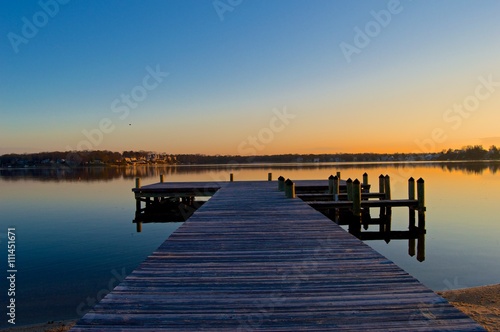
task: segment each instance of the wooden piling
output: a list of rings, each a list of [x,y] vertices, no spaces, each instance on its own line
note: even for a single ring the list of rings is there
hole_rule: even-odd
[[[139,198],[137,197],[137,193],[136,196],[136,214],[141,212],[141,202]],[[135,185],[136,189],[139,189],[141,186],[141,180],[140,178],[136,178],[135,181]]]
[[[387,175],[385,177],[385,188],[386,200],[390,200],[391,198],[390,178],[390,177],[391,176]]]
[[[369,182],[368,184],[368,174],[365,172],[363,175],[363,186],[368,186]]]
[[[160,174],[160,183],[164,183],[164,175],[162,174]]]
[[[420,177],[417,181],[417,192],[418,206],[419,210],[425,211],[425,183],[423,179],[421,178]]]
[[[361,185],[359,180],[355,179],[352,183],[352,192],[353,210],[353,214],[356,218],[361,216]]]
[[[379,193],[385,193],[385,176],[381,174],[379,177]]]
[[[272,181],[272,173],[268,173],[268,181]]]
[[[285,189],[285,178],[282,176],[281,175],[278,179],[278,190],[280,191],[284,191]]]
[[[341,172],[339,171],[337,171],[336,174],[337,177],[340,182],[341,176]]]
[[[333,179],[333,190],[332,195],[333,193],[333,199],[334,201],[338,201],[338,197],[340,188],[340,179],[336,176],[334,176]]]
[[[410,177],[408,181],[408,199],[410,200],[414,200],[415,198],[415,181],[413,177]]]
[[[348,178],[346,181],[347,197],[348,201],[352,201],[352,193],[353,195],[352,188],[352,183],[353,183],[351,178]]]
[[[334,188],[333,190],[334,184],[334,176],[332,175],[330,175],[328,179],[328,192],[329,194],[333,194]]]
[[[234,180],[234,174],[232,173],[230,173],[230,182],[233,182]]]
[[[415,200],[415,181],[413,177],[410,177],[408,181],[408,199],[411,200]],[[411,206],[409,209],[409,230],[411,231],[415,230],[415,209]],[[413,240],[413,245],[412,247],[410,242],[409,246],[414,248],[413,249],[413,255],[409,252],[410,256],[414,256],[415,254],[415,244]]]
[[[288,198],[294,198],[296,197],[295,188],[295,183],[289,179],[288,178],[285,182],[285,196]]]

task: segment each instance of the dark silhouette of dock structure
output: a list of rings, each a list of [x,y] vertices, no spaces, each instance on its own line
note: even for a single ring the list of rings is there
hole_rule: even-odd
[[[216,183],[159,183],[134,189],[140,214],[142,200],[158,203],[168,198],[193,205],[193,200],[185,197],[212,195],[208,202],[202,205],[154,252],[134,271],[77,323],[72,331],[282,331],[304,330],[325,331],[484,331],[480,326],[389,260],[344,230],[329,218],[300,199],[287,198],[275,180]],[[297,181],[294,188],[299,192],[305,188],[310,194],[312,189],[329,191],[328,183],[324,181]]]

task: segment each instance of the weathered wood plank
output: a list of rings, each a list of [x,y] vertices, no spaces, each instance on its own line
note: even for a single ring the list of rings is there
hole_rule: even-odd
[[[72,331],[191,331],[195,330],[226,331],[240,330],[293,331],[360,331],[482,331],[481,327],[386,258],[346,232],[300,199],[287,199],[274,182],[223,182],[208,202],[201,207],[134,271],[79,321]],[[142,188],[161,195],[161,188],[190,192],[189,184],[160,183]],[[328,191],[328,181],[313,182],[297,181],[297,188],[324,188]],[[195,183],[193,189],[203,188],[205,184]]]

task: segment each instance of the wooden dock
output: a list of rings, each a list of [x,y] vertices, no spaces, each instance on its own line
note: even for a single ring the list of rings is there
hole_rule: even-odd
[[[480,326],[386,258],[350,234],[300,199],[287,199],[282,191],[278,191],[277,182],[230,182],[217,184],[219,188],[210,200],[200,208],[133,272],[79,321],[71,331],[278,331],[310,330],[319,331],[484,331]],[[187,184],[164,183],[154,185],[156,189],[190,188]],[[206,188],[206,184],[195,183],[192,188]]]

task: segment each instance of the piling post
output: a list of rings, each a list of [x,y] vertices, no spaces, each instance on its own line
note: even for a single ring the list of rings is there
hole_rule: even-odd
[[[137,193],[135,193],[136,201],[136,214],[141,212],[141,202],[139,197]],[[136,178],[135,181],[135,185],[136,189],[139,189],[141,186],[141,180],[140,178]]]
[[[272,173],[268,173],[268,181],[272,181]]]
[[[390,200],[391,198],[390,178],[390,177],[391,176],[387,175],[385,177],[385,192],[386,200]]]
[[[412,257],[415,256],[416,250],[415,252],[415,247],[416,243],[415,238],[414,239],[410,233],[410,237],[408,243],[408,255]]]
[[[284,191],[285,189],[285,178],[282,176],[281,175],[278,179],[278,190],[280,191]]]
[[[160,183],[163,183],[164,181],[164,175],[162,174],[160,174]]]
[[[355,218],[358,217],[358,219],[361,215],[361,185],[359,180],[355,179],[352,183],[352,192],[353,210],[353,214]]]
[[[411,200],[415,200],[415,181],[413,177],[410,177],[408,181],[408,199]],[[409,207],[409,228],[412,232],[415,228],[415,210],[413,207]],[[415,250],[414,249],[414,242],[413,244],[413,255],[410,252],[410,256],[414,255]],[[411,247],[410,243],[409,246]]]
[[[365,172],[363,175],[363,186],[368,186],[369,182],[368,184],[368,174]]]
[[[333,194],[334,188],[333,190],[334,184],[334,176],[332,175],[330,175],[328,179],[328,192],[329,194]]]
[[[232,173],[230,173],[230,182],[233,182],[234,180],[234,174]]]
[[[334,176],[333,179],[333,190],[332,195],[333,193],[333,199],[334,201],[338,201],[339,190],[340,180],[337,176]]]
[[[339,171],[338,171],[337,170],[336,175],[340,183],[341,176],[341,172]]]
[[[289,179],[288,178],[285,182],[285,196],[288,198],[294,198],[296,197],[295,188],[295,183]]]
[[[417,181],[417,192],[418,206],[419,210],[425,211],[425,190],[424,192],[425,187],[425,183],[423,179],[421,178],[420,177]]]
[[[379,193],[385,193],[385,176],[381,174],[379,177]]]
[[[352,201],[353,191],[352,193],[353,186],[352,184],[353,182],[351,178],[348,178],[346,181],[347,196],[347,200],[350,201]]]

